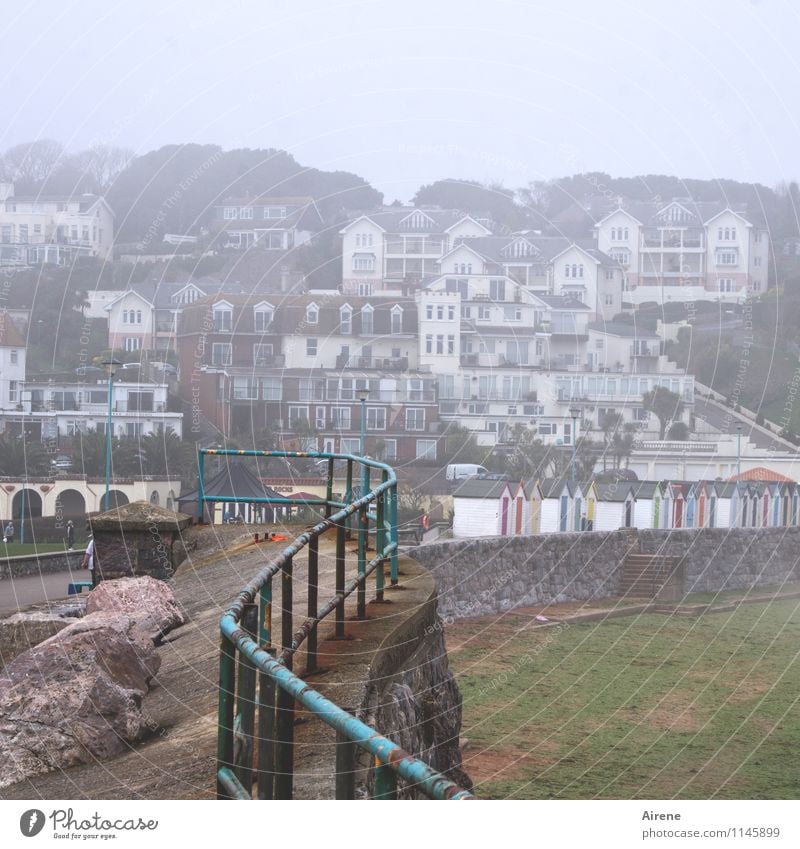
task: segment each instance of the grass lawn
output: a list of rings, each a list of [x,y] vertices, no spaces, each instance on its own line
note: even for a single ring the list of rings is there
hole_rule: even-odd
[[[447,627],[447,651],[463,697],[464,764],[482,798],[643,798],[800,798],[800,770],[796,762],[800,739],[800,599],[741,605],[737,610],[688,618],[648,614],[606,621],[530,629],[530,615],[517,613],[459,621]]]
[[[16,556],[40,553],[46,553],[60,551],[64,551],[66,546],[62,543],[40,543],[35,545],[31,543],[20,544],[18,541],[11,544],[4,544],[0,539],[0,556]],[[76,549],[79,547],[76,542]]]

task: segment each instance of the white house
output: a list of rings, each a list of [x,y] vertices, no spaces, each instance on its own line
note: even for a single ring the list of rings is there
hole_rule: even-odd
[[[0,314],[0,410],[5,411],[17,410],[22,399],[21,392],[26,370],[26,343],[22,334],[7,311],[3,310]]]

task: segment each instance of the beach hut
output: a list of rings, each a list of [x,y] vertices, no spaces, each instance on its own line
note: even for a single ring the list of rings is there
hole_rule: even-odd
[[[538,479],[530,479],[525,485],[525,489],[529,500],[528,508],[526,512],[525,529],[525,533],[532,534],[538,534],[540,530],[540,519],[542,500],[542,490]]]
[[[595,530],[608,531],[633,526],[635,502],[633,491],[633,486],[631,482],[620,481],[612,483],[597,485],[597,496]]]
[[[597,485],[595,481],[591,481],[583,486],[585,507],[585,518],[584,529],[588,531],[594,530],[595,517],[596,511],[596,505],[598,496]]]
[[[453,494],[453,536],[459,538],[503,535],[508,534],[510,508],[512,497],[509,482],[476,478],[464,480]]]
[[[631,484],[634,498],[634,505],[633,526],[640,529],[657,528],[660,515],[662,490],[660,482],[650,481],[636,481]]]
[[[528,499],[524,483],[521,480],[517,485],[512,494],[511,501],[511,514],[509,522],[509,529],[508,533],[514,535],[521,535],[526,533],[526,507]]]
[[[546,533],[569,532],[574,530],[575,524],[575,497],[582,498],[580,489],[576,483],[560,478],[547,478],[541,481],[542,496],[540,518],[540,533]]]
[[[707,527],[726,528],[735,526],[736,518],[736,512],[734,498],[737,488],[735,483],[720,481],[709,482],[708,489],[708,518]]]

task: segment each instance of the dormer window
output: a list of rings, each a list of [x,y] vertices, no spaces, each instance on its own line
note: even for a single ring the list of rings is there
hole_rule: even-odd
[[[374,325],[373,318],[374,308],[368,304],[361,309],[361,335],[373,335],[374,330],[373,329]]]
[[[319,309],[316,303],[311,302],[306,308],[306,321],[308,324],[317,325],[319,321]]]
[[[394,335],[402,333],[403,309],[398,305],[394,305],[391,310],[391,328],[390,332]]]
[[[232,329],[232,306],[226,302],[220,302],[212,307],[213,327],[214,332],[230,332]]]
[[[239,213],[240,219],[253,219],[253,207],[241,207]]]
[[[352,335],[352,308],[348,305],[343,305],[340,309],[339,313],[340,319],[340,331],[341,335]]]
[[[225,220],[235,220],[238,216],[238,209],[235,207],[225,207],[223,212],[223,216]]]
[[[256,332],[267,332],[273,321],[274,313],[273,307],[269,304],[258,304],[254,309],[254,328]]]

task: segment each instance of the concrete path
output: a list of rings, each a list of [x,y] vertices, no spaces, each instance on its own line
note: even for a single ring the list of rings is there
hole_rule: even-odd
[[[0,616],[7,616],[31,605],[50,604],[67,598],[67,587],[70,582],[91,581],[89,570],[74,570],[0,580]]]

